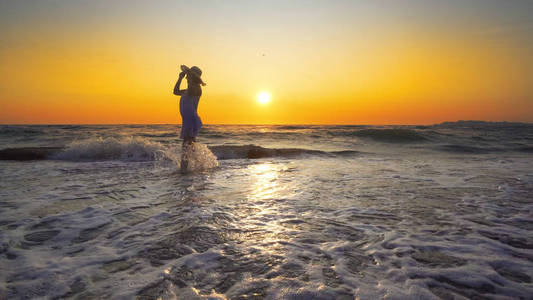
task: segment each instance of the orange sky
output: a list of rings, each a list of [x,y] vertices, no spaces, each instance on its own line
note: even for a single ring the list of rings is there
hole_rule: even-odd
[[[206,86],[200,102],[199,113],[205,124],[426,124],[465,119],[533,122],[533,19],[529,13],[533,7],[530,1],[517,1],[505,4],[501,1],[430,1],[395,1],[375,3],[371,1],[239,1],[75,1],[63,2],[45,0],[32,3],[24,1],[0,2],[0,32],[3,41],[0,47],[0,123],[62,123],[179,123],[178,97],[171,94],[180,64],[197,65],[203,69]],[[266,105],[257,104],[256,97],[261,90],[272,93],[272,101]]]

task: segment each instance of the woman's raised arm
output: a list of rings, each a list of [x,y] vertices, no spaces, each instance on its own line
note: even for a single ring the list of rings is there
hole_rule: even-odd
[[[185,72],[181,72],[179,75],[179,77],[174,87],[174,92],[173,90],[174,95],[181,95],[187,90],[180,90],[180,86],[183,78],[184,78],[185,74]]]

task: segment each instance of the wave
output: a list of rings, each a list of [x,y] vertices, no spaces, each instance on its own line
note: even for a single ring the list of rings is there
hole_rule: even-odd
[[[157,160],[165,156],[167,152],[170,148],[156,142],[152,142],[145,139],[136,137],[118,138],[93,138],[81,141],[76,141],[65,147],[34,147],[8,148],[0,150],[0,160],[46,160],[44,159],[75,161],[123,160],[128,161],[144,161]]]
[[[402,143],[423,142],[429,140],[420,133],[414,130],[397,128],[393,128],[391,129],[364,129],[353,131],[344,131],[332,133],[333,135],[354,136],[365,138],[369,138],[376,141],[380,142],[393,143]]]
[[[28,126],[6,125],[2,125],[4,126],[0,126],[0,136],[21,136],[25,137],[44,134],[42,128],[38,127],[36,128],[32,128]]]
[[[522,152],[533,153],[533,147],[527,146],[523,146],[525,147],[520,147],[516,149],[517,151]]]
[[[348,150],[340,151],[334,151],[330,152],[299,148],[266,148],[250,144],[252,145],[232,145],[210,146],[210,150],[216,155],[218,159],[240,159],[245,158],[252,159],[272,157],[292,157],[304,155],[327,156],[331,157],[336,156],[346,156],[355,155],[361,152]]]
[[[142,137],[155,138],[175,137],[177,137],[177,134],[174,132],[168,132],[166,133],[147,133],[141,134]]]
[[[155,160],[163,154],[168,148],[159,143],[136,137],[127,137],[125,138],[96,138],[80,141],[76,141],[72,143],[66,148],[61,151],[50,156],[53,159],[73,161],[113,160],[134,161],[146,161]]]
[[[533,125],[532,123],[514,122],[505,122],[507,121],[499,122],[495,122],[475,120],[459,120],[461,121],[449,122],[444,122],[437,124],[432,125],[433,127],[440,128],[451,128],[486,129],[484,130],[491,129],[500,129],[507,128],[511,129],[516,128],[531,128]]]
[[[9,148],[0,150],[0,160],[42,160],[91,161],[113,160],[130,161],[151,161],[168,159],[177,162],[181,153],[181,145],[172,147],[138,137],[129,137],[127,138],[95,138],[74,142],[66,147],[37,147]],[[207,147],[219,160],[230,159],[254,159],[272,157],[294,157],[308,155],[330,157],[341,156],[345,157],[359,154],[361,152],[349,150],[327,152],[323,151],[299,148],[267,148],[255,145],[216,145]]]
[[[449,144],[447,145],[442,145],[437,147],[437,149],[442,151],[455,153],[472,154],[480,154],[505,151],[504,149],[486,147],[486,148],[456,144]]]
[[[47,159],[53,155],[60,152],[65,148],[61,147],[24,147],[22,148],[8,148],[0,150],[0,160],[17,160],[21,161],[30,160],[42,160]]]
[[[308,125],[280,125],[273,127],[278,130],[306,130],[310,128],[310,126]]]

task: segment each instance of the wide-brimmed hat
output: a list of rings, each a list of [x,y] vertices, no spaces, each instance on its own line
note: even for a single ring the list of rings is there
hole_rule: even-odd
[[[189,68],[187,66],[183,65],[181,65],[181,68],[183,72],[185,72],[190,76],[196,77],[202,86],[204,86],[206,85],[201,78],[202,72],[200,68],[196,66]]]
[[[201,69],[199,67],[195,66],[194,66],[189,69],[189,74],[191,74],[191,73],[199,78],[201,77],[202,73]]]

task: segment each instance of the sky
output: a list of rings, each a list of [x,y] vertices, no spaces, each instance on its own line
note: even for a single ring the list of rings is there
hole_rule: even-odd
[[[460,120],[510,121],[533,122],[533,1],[527,0],[367,0],[314,0],[253,1],[225,0],[156,1],[44,0],[0,0],[0,124],[130,124],[137,123],[180,124],[178,97],[171,93],[181,64],[199,66],[203,71],[202,79],[207,83],[198,108],[203,124],[428,124]],[[258,103],[257,94],[267,92],[272,96],[267,104]]]

